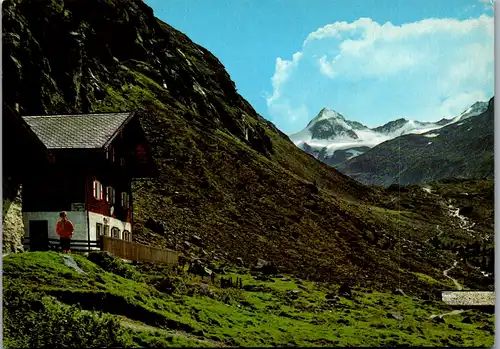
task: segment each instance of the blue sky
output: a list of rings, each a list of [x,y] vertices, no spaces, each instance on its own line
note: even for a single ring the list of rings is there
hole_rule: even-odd
[[[348,118],[359,121],[368,126],[376,126],[399,117],[429,121],[456,115],[477,100],[488,100],[493,94],[494,77],[493,24],[493,11],[489,0],[170,0],[145,0],[153,8],[156,16],[189,36],[192,40],[208,49],[223,63],[242,96],[248,100],[261,115],[275,123],[285,133],[299,132],[324,106],[336,110]]]

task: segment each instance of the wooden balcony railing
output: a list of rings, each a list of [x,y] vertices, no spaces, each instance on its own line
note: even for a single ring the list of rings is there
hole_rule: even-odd
[[[178,252],[167,249],[162,249],[118,239],[105,236],[101,236],[101,241],[100,245],[102,250],[109,252],[118,257],[129,260],[147,262],[171,264],[178,264]]]

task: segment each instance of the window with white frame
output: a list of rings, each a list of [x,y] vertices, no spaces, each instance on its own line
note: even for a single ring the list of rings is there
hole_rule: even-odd
[[[116,193],[114,188],[110,186],[109,185],[106,189],[106,201],[112,204],[115,204],[116,202]]]
[[[117,227],[113,227],[111,230],[111,234],[112,238],[114,238],[119,239],[120,237],[120,231]]]
[[[122,192],[121,195],[121,206],[125,209],[131,208],[130,207],[130,200],[129,196],[127,192]]]
[[[125,230],[123,232],[123,240],[129,241],[133,240],[131,238],[131,233],[129,231]]]
[[[96,179],[94,179],[93,182],[93,195],[95,199],[99,200],[103,200],[104,198],[103,187],[101,183]]]
[[[96,223],[96,237],[99,237],[103,235],[103,224],[101,223]]]

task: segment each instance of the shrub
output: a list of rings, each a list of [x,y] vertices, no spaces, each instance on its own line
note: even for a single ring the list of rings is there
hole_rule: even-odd
[[[117,275],[126,278],[137,281],[142,281],[141,275],[131,266],[121,260],[116,258],[109,254],[104,252],[92,252],[87,256],[88,260],[94,263],[106,271]]]
[[[221,301],[227,304],[236,303],[240,303],[246,301],[245,295],[243,291],[240,289],[232,288],[228,288],[220,289],[222,288],[218,288],[214,290],[212,297],[213,298],[218,301]]]
[[[26,286],[18,282],[9,282],[5,285],[3,302],[4,310],[4,343],[5,347],[25,348],[30,347],[66,347],[70,348],[83,347],[91,348],[102,347],[120,347],[129,346],[131,342],[127,332],[121,328],[119,321],[109,315],[81,310],[75,306],[69,306],[61,303],[54,298],[30,291]]]

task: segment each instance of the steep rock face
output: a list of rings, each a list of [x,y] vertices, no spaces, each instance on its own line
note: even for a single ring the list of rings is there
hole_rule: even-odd
[[[422,134],[408,135],[401,136],[376,146],[363,154],[346,162],[337,168],[357,180],[372,184],[390,185],[394,183],[404,185],[421,183],[446,178],[493,178],[494,172],[494,158],[493,154],[494,142],[494,99],[492,98],[489,102],[486,110],[480,115],[473,115],[480,110],[484,110],[484,105],[477,103],[466,112],[462,113],[458,121],[439,129]]]
[[[23,251],[23,247],[22,243],[24,236],[24,225],[22,215],[21,187],[20,187],[12,197],[3,199],[2,231],[3,247],[3,253],[13,253]]]
[[[381,126],[372,129],[374,130],[372,131],[384,133],[386,134],[394,132],[402,127],[409,121],[403,118],[399,118],[401,119],[394,120],[387,123]]]
[[[136,242],[184,250],[187,256],[201,255],[201,247],[209,258],[236,262],[240,256],[245,263],[255,263],[259,258],[274,262],[280,269],[313,279],[336,280],[355,277],[358,283],[391,286],[400,279],[400,253],[367,239],[367,231],[376,231],[385,236],[401,236],[401,229],[378,203],[391,199],[390,194],[361,184],[304,153],[271,123],[263,119],[237,92],[234,84],[217,58],[181,33],[154,17],[151,9],[141,1],[129,0],[48,1],[8,0],[3,2],[3,25],[4,85],[9,86],[4,96],[4,104],[22,114],[140,110],[144,127],[160,171],[159,178],[137,182],[133,187]],[[406,266],[428,271],[439,279],[441,273],[436,268],[445,267],[448,260],[429,257],[416,261],[408,250]],[[162,222],[163,232],[154,233],[143,227],[149,218]],[[433,230],[435,224],[422,219],[418,231],[412,230],[413,236]],[[446,212],[431,202],[432,212],[439,219],[447,220]],[[418,288],[419,281],[412,273],[404,273],[405,282]],[[199,236],[200,247],[184,244],[194,235]]]
[[[186,113],[201,114],[207,127],[221,124],[240,139],[246,138],[264,154],[271,152],[270,143],[264,134],[261,126],[253,126],[244,122],[244,113],[255,114],[254,109],[237,94],[233,83],[218,60],[206,50],[192,42],[185,36],[154,17],[151,9],[139,1],[132,1],[122,4],[116,0],[87,2],[54,0],[49,2],[25,1],[9,1],[4,4],[4,49],[5,79],[11,84],[4,99],[23,115],[57,112],[69,112],[115,111],[120,94],[127,95],[128,103],[121,104],[125,108],[138,107],[146,100],[161,96],[163,102],[183,104]],[[138,87],[133,81],[141,82]],[[103,16],[93,16],[98,12]]]

